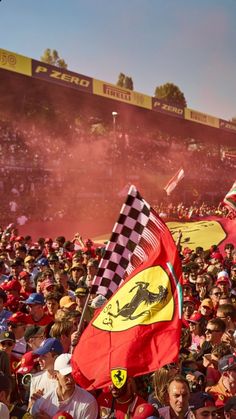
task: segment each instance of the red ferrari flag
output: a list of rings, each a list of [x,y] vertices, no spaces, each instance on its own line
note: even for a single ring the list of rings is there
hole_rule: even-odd
[[[145,252],[146,257],[142,259],[142,263],[137,266],[93,319],[82,335],[72,357],[73,373],[76,382],[85,388],[90,390],[103,387],[111,383],[110,373],[112,369],[126,369],[128,376],[138,376],[154,371],[164,365],[176,361],[179,353],[182,305],[180,278],[181,278],[181,265],[176,247],[168,228],[149,205],[148,223],[150,232],[155,239],[147,242]],[[138,193],[139,199],[143,198]]]

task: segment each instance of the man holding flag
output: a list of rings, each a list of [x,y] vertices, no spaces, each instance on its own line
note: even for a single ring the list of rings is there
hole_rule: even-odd
[[[104,387],[111,384],[111,371],[115,371],[119,379],[125,370],[128,377],[133,377],[154,371],[164,365],[176,361],[178,357],[181,327],[182,302],[180,281],[181,275],[181,265],[175,244],[167,227],[151,207],[141,196],[134,186],[131,186],[126,201],[121,210],[119,218],[114,227],[112,235],[100,264],[94,285],[99,293],[110,299],[97,314],[84,332],[72,356],[73,374],[76,381],[83,387],[90,390]]]

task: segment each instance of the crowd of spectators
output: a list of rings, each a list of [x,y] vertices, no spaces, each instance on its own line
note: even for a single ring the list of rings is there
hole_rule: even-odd
[[[224,158],[218,148],[210,148],[191,139],[174,137],[153,128],[135,127],[123,129],[118,124],[116,129],[111,125],[83,122],[64,125],[64,129],[58,128],[56,123],[50,124],[37,124],[22,117],[12,121],[12,118],[6,116],[0,120],[0,157],[1,169],[0,189],[2,222],[7,223],[11,221],[11,215],[19,219],[19,224],[23,224],[26,220],[47,220],[78,217],[78,214],[93,216],[94,206],[100,208],[102,212],[107,213],[111,195],[114,200],[127,182],[133,183],[147,192],[153,201],[163,201],[163,187],[173,174],[181,167],[186,171],[181,187],[173,194],[173,198],[188,204],[194,199],[216,205],[220,202],[233,183],[235,170],[235,160]]]
[[[54,239],[42,237],[33,243],[31,236],[21,236],[16,226],[11,223],[6,229],[2,228],[0,234],[0,418],[69,419],[125,418],[142,419],[150,417],[177,418],[210,416],[231,418],[236,408],[236,317],[236,250],[232,243],[226,243],[222,254],[215,244],[208,249],[198,247],[194,250],[181,246],[181,233],[176,242],[182,264],[183,318],[179,361],[164,366],[152,374],[137,378],[129,377],[120,389],[113,384],[108,388],[90,393],[82,389],[75,383],[70,362],[73,351],[84,330],[95,314],[107,302],[104,297],[91,294],[91,285],[103,253],[104,245],[96,247],[91,239],[84,239],[77,233],[71,240],[60,235]],[[87,302],[84,317],[80,316]]]

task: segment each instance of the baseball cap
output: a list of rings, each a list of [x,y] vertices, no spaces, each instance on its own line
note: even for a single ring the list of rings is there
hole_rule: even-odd
[[[187,321],[191,323],[192,323],[196,324],[199,323],[203,316],[202,315],[200,312],[194,312]]]
[[[15,342],[15,336],[13,332],[7,331],[3,331],[5,332],[0,333],[0,342],[9,341]]]
[[[69,296],[65,296],[61,298],[59,304],[61,309],[62,308],[69,308],[76,304],[76,303],[73,299],[73,298]]]
[[[196,301],[194,297],[190,296],[186,296],[185,298],[184,296],[183,304],[189,303],[195,306],[196,305]]]
[[[17,323],[27,324],[27,317],[25,313],[18,311],[19,312],[15,312],[12,316],[7,319],[7,322],[10,323],[19,324]]]
[[[232,369],[236,369],[236,355],[232,354],[228,354],[230,355],[226,355],[220,359],[218,363],[218,368],[221,373],[228,371]]]
[[[26,300],[22,303],[30,305],[31,304],[39,304],[44,305],[44,298],[42,294],[38,293],[31,293],[27,300]]]
[[[50,255],[48,259],[49,261],[50,262],[55,261],[59,261],[59,257],[55,254],[51,254],[53,255]]]
[[[37,325],[33,325],[28,327],[27,328],[24,335],[25,341],[28,342],[30,338],[34,337],[39,335],[39,336],[44,334],[44,327],[41,327]]]
[[[83,271],[84,273],[85,271],[84,266],[82,264],[78,263],[73,263],[71,269],[70,267],[70,271],[72,271],[76,269],[79,269]]]
[[[60,374],[64,376],[71,373],[72,371],[71,361],[71,357],[72,355],[68,353],[66,353],[59,355],[56,359],[54,365],[54,370],[59,372]]]
[[[159,417],[158,413],[153,405],[149,403],[144,403],[136,407],[133,417],[133,419],[140,419],[157,418]]]
[[[219,272],[217,276],[216,285],[218,285],[220,283],[229,283],[229,276],[227,272],[226,271],[223,271]]]
[[[23,271],[21,272],[20,273],[18,277],[20,281],[20,279],[23,279],[31,276],[30,275],[28,272],[24,271]]]
[[[61,354],[63,353],[63,347],[61,343],[58,339],[54,338],[47,338],[43,343],[38,349],[34,351],[34,354],[39,355],[39,356],[44,355],[50,352],[55,352],[60,355]]]
[[[48,259],[46,258],[42,258],[38,260],[37,265],[37,266],[41,267],[42,266],[48,266],[49,264]]]
[[[38,361],[38,355],[34,354],[33,351],[28,351],[30,352],[26,352],[21,359],[21,363],[20,361],[19,366],[17,369],[17,373],[26,374],[31,372],[32,370],[36,365]]]
[[[29,255],[25,257],[24,262],[25,263],[29,262],[30,261],[34,261],[35,259],[33,256]]]
[[[201,303],[201,307],[207,307],[211,309],[213,309],[213,303],[211,299],[209,298],[204,299]]]
[[[211,259],[215,259],[221,261],[223,260],[223,257],[221,253],[219,252],[213,252],[211,255]]]
[[[73,417],[68,413],[64,411],[59,411],[61,412],[57,412],[52,418],[53,419],[73,419]]]
[[[88,288],[86,287],[78,287],[75,291],[75,295],[78,296],[86,296],[88,292]]]
[[[214,398],[208,393],[204,392],[198,392],[196,393],[191,393],[190,396],[189,405],[191,410],[196,410],[204,407],[215,406]]]

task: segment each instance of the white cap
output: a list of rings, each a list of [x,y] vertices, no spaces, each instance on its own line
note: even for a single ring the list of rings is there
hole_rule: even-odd
[[[221,277],[226,278],[228,279],[229,277],[228,273],[226,271],[222,271],[218,273],[217,278],[218,279],[223,278]]]
[[[66,353],[59,355],[56,359],[54,365],[54,370],[59,372],[60,374],[65,376],[66,375],[71,373],[72,371],[71,363],[70,363],[72,354],[67,353]]]
[[[9,410],[5,404],[0,402],[0,418],[3,419],[8,419],[10,418],[9,411]]]

